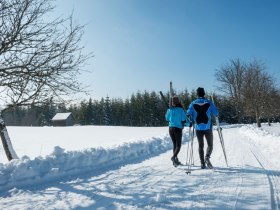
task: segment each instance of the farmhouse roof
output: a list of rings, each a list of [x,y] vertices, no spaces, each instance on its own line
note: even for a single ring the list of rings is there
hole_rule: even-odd
[[[52,121],[61,120],[65,120],[73,113],[70,112],[66,112],[68,113],[57,113],[52,119]]]

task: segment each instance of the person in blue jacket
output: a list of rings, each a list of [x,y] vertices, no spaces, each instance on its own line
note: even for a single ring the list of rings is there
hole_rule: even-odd
[[[165,115],[166,120],[169,122],[169,133],[173,143],[173,155],[171,158],[172,161],[174,166],[176,167],[176,166],[181,164],[177,157],[180,151],[182,142],[182,131],[186,122],[186,114],[182,106],[178,97],[173,95],[172,100],[172,105],[167,111]]]
[[[198,98],[191,103],[186,113],[191,118],[195,125],[197,140],[198,138],[199,148],[199,155],[201,163],[201,167],[202,169],[206,168],[206,164],[209,168],[213,168],[213,167],[210,161],[210,157],[213,150],[213,143],[212,120],[212,116],[218,116],[219,113],[213,102],[205,98],[205,93],[204,88],[200,87],[197,90],[197,96]],[[207,143],[208,146],[206,152],[205,159],[204,156],[204,136],[205,136]]]

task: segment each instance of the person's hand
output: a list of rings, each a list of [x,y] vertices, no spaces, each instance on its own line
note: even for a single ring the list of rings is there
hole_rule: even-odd
[[[192,127],[192,123],[191,122],[187,122],[186,121],[185,126],[190,127]]]

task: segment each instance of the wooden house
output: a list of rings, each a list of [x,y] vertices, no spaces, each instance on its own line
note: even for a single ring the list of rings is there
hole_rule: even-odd
[[[66,112],[68,113],[58,113],[52,118],[53,126],[73,126],[74,124],[74,118],[71,112]]]

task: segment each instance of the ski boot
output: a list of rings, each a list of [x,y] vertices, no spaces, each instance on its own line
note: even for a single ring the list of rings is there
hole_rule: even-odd
[[[175,161],[177,165],[181,165],[181,163],[178,159],[178,157],[175,157]]]
[[[211,158],[207,157],[205,158],[205,162],[208,168],[211,169],[213,168],[212,163],[211,165],[210,159]]]
[[[201,163],[201,169],[205,169],[206,167],[205,163],[203,163],[205,162]]]
[[[171,159],[172,163],[173,161],[173,166],[176,167],[178,166],[176,161],[176,157],[172,156]]]

